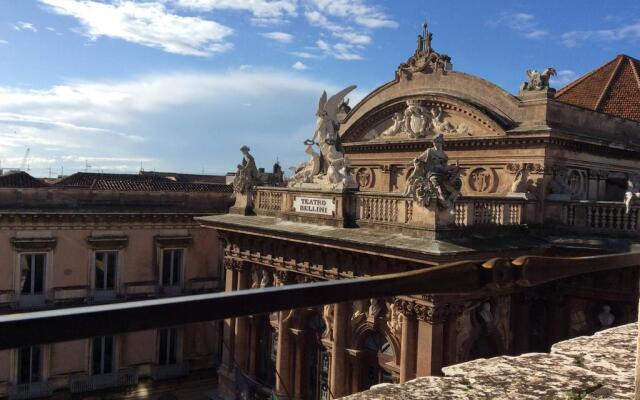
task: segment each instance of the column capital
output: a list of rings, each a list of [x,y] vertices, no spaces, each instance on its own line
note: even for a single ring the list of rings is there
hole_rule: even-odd
[[[417,319],[432,324],[439,324],[445,322],[455,316],[459,315],[462,310],[461,305],[451,304],[435,305],[431,305],[416,303],[413,308],[415,314]]]
[[[250,263],[247,262],[239,259],[225,256],[223,260],[223,264],[225,269],[230,270],[242,271],[247,270],[250,268]]]

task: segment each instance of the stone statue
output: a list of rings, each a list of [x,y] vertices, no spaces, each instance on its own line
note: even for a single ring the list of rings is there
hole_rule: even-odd
[[[258,182],[258,170],[253,156],[249,152],[250,148],[245,145],[240,148],[243,155],[242,163],[237,166],[237,171],[233,183],[234,192],[244,194]]]
[[[637,176],[631,176],[628,180],[628,187],[624,197],[625,211],[628,215],[631,211],[631,206],[640,203],[640,184],[639,180]]]
[[[327,187],[335,189],[358,188],[350,173],[351,163],[339,148],[338,130],[339,126],[338,116],[339,108],[346,94],[352,91],[357,86],[353,85],[339,92],[328,99],[326,92],[323,92],[318,105],[316,126],[313,138],[304,142],[307,146],[306,152],[312,156],[311,160],[303,165],[299,166],[296,173],[289,183],[289,187],[301,186],[305,184],[316,184],[321,187]],[[317,158],[314,156],[313,145],[318,145],[320,152]]]
[[[323,318],[327,327],[326,331],[325,332],[328,337],[331,338],[333,337],[333,331],[334,309],[334,305],[332,304],[328,304],[323,306]]]
[[[603,328],[608,328],[612,326],[615,320],[615,315],[611,313],[611,307],[608,305],[604,305],[601,311],[598,315],[598,319],[600,323]]]
[[[479,314],[481,318],[487,325],[491,325],[493,321],[493,315],[491,311],[491,304],[488,302],[484,302],[486,303],[483,303],[480,311]]]
[[[462,184],[458,165],[448,165],[448,155],[443,151],[444,139],[442,134],[437,134],[433,139],[433,146],[428,149],[413,160],[414,169],[408,180],[404,195],[413,197],[413,199],[425,207],[429,207],[431,200],[436,199],[439,207],[447,209],[453,210],[453,204],[460,195],[460,191]]]
[[[567,170],[564,168],[560,168],[556,170],[554,175],[550,183],[550,190],[551,194],[571,195],[571,188],[568,181]]]
[[[353,302],[352,309],[352,314],[351,319],[352,321],[356,321],[367,314],[365,312],[366,308],[365,301],[363,300],[357,300]]]
[[[251,289],[259,288],[260,286],[260,274],[258,269],[256,268],[255,267],[252,271],[252,280]]]
[[[380,135],[382,137],[387,137],[394,136],[403,131],[404,126],[405,122],[404,114],[401,112],[397,112],[393,115],[392,120],[393,122],[391,126],[383,131]]]
[[[440,71],[444,72],[452,69],[451,62],[451,58],[447,55],[441,54],[435,51],[432,47],[432,41],[433,37],[432,33],[428,31],[428,26],[426,22],[422,25],[423,30],[422,34],[417,36],[417,47],[415,53],[406,62],[401,64],[396,71],[396,77],[411,80],[414,73],[432,73],[436,71]]]
[[[383,317],[382,313],[383,311],[383,307],[381,303],[378,299],[374,298],[373,298],[371,299],[370,300],[370,305],[368,311],[368,319],[374,319],[372,320],[378,319]]]
[[[549,81],[551,76],[557,76],[556,68],[550,67],[545,69],[542,73],[536,70],[527,70],[528,81],[523,83],[520,88],[520,91],[539,91],[549,89]]]
[[[395,304],[394,302],[390,302],[388,306],[387,324],[391,332],[398,338],[400,338],[402,327],[403,320],[404,316],[403,315]]]
[[[434,132],[439,133],[445,134],[450,133],[456,133],[456,127],[448,121],[444,121],[443,111],[441,107],[435,107],[430,110],[432,116],[432,120],[431,120]]]
[[[261,278],[259,287],[262,288],[268,287],[271,286],[271,276],[268,270],[264,269],[262,271],[262,278]]]

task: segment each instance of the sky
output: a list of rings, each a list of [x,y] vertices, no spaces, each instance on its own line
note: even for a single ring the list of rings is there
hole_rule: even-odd
[[[393,79],[396,67],[413,53],[422,22],[428,21],[436,51],[451,56],[454,70],[469,73],[490,81],[515,94],[528,69],[555,67],[559,74],[551,83],[556,89],[623,53],[640,59],[640,4],[637,0],[525,1],[343,0],[0,0],[0,160],[2,168],[19,168],[29,148],[28,167],[32,175],[45,177],[81,171],[138,173],[139,169],[212,174],[233,171],[241,159],[240,146],[248,144],[259,165],[269,169],[278,159],[286,170],[306,159],[303,141],[313,135],[317,102],[323,90],[332,93],[352,84],[359,86],[350,96],[352,105],[379,86]]]

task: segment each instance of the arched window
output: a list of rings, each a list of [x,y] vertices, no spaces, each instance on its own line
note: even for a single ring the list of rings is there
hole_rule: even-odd
[[[364,355],[362,359],[362,375],[363,385],[362,389],[367,389],[376,384],[383,383],[393,383],[393,377],[391,373],[387,368],[387,364],[391,363],[393,360],[394,353],[391,345],[383,334],[377,331],[373,331],[367,335],[363,345]]]

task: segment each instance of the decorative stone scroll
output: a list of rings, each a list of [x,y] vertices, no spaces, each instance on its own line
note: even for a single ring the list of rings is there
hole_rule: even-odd
[[[414,73],[432,73],[438,71],[444,72],[452,69],[451,58],[447,55],[441,54],[433,50],[431,43],[433,35],[428,30],[428,25],[426,21],[422,26],[423,30],[422,35],[418,35],[417,42],[417,48],[414,54],[406,62],[401,64],[396,71],[396,76],[399,78],[412,79]]]
[[[338,114],[340,106],[343,102],[344,96],[357,87],[353,84],[327,99],[326,91],[321,96],[317,112],[317,121],[313,138],[305,141],[306,153],[311,156],[310,160],[293,169],[294,174],[289,183],[289,187],[315,187],[323,189],[338,190],[357,188],[357,184],[351,175],[351,163],[341,150],[339,146],[338,128],[339,128]],[[313,145],[319,146],[320,154],[314,151]]]
[[[462,183],[458,166],[448,164],[448,155],[443,151],[444,139],[442,134],[438,134],[433,139],[433,146],[428,149],[413,160],[414,169],[408,179],[407,186],[404,193],[405,196],[411,197],[418,203],[424,207],[428,208],[432,201],[436,201],[438,207],[444,209],[452,209],[455,201],[460,195]]]

